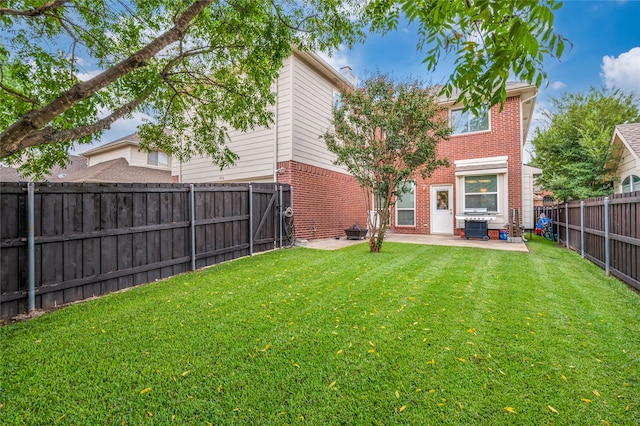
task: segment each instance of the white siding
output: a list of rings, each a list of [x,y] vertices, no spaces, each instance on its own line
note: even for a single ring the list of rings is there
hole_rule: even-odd
[[[88,156],[87,166],[93,166],[100,163],[120,158],[125,158],[130,165],[132,161],[132,151],[134,151],[130,145],[124,145],[126,146],[121,146],[109,151],[96,153]],[[146,164],[146,158],[145,161]]]
[[[173,174],[181,176],[181,182],[229,182],[273,180],[276,163],[293,160],[307,164],[339,171],[345,171],[333,165],[334,156],[329,152],[320,136],[330,128],[332,118],[335,84],[303,59],[304,56],[296,52],[284,61],[278,81],[274,84],[273,89],[277,95],[277,110],[275,127],[258,129],[246,133],[238,132],[231,132],[228,147],[240,157],[235,166],[221,171],[206,158],[196,158],[186,163],[173,165]]]
[[[284,62],[277,84],[277,99],[278,112],[277,117],[278,139],[278,161],[280,162],[292,160],[293,142],[293,101],[292,68],[293,58],[289,57]]]
[[[278,136],[277,161],[287,161],[291,159],[292,145],[292,112],[291,58],[287,58],[283,64],[278,81],[272,86],[277,96],[277,113],[274,117],[278,123],[270,128],[259,128],[245,133],[238,131],[229,132],[230,141],[227,146],[232,151],[240,157],[234,166],[226,168],[222,171],[207,158],[201,157],[182,164],[174,164],[173,175],[181,175],[181,182],[191,183],[204,182],[273,182],[276,157],[276,126]]]
[[[533,229],[535,224],[533,202],[534,204],[534,186],[535,182],[534,177],[535,174],[540,174],[541,170],[537,168],[525,165],[523,165],[522,170],[522,210],[522,222],[525,229]]]
[[[273,145],[274,133],[272,129],[261,128],[245,133],[238,131],[229,131],[230,141],[227,145],[229,149],[239,156],[236,164],[221,171],[219,167],[213,164],[210,158],[206,157],[196,158],[182,165],[182,173],[181,182],[187,183],[236,181],[251,180],[255,177],[273,176],[273,161],[274,149]]]
[[[293,148],[293,160],[315,166],[343,172],[345,170],[332,164],[336,157],[327,150],[324,140],[319,137],[331,127],[333,108],[333,100],[335,85],[315,71],[298,56],[293,56]]]
[[[639,175],[640,170],[640,166],[637,162],[635,158],[629,150],[625,146],[623,151],[623,155],[618,169],[619,171],[619,175],[622,179],[630,174],[634,174]]]
[[[128,163],[132,166],[153,168],[154,169],[167,170],[171,170],[171,166],[172,160],[170,156],[168,159],[168,166],[157,166],[149,165],[147,161],[148,156],[148,152],[132,149],[131,154],[131,158]]]

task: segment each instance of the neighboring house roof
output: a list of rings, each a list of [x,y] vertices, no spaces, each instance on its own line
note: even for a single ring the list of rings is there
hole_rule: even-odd
[[[70,174],[74,173],[87,167],[87,160],[85,157],[77,155],[69,155],[69,162],[66,167],[63,168],[56,166],[52,169],[49,175],[45,177],[45,180],[50,181],[59,181],[60,178]],[[10,167],[0,166],[0,182],[21,182],[30,181],[30,179],[22,176],[15,167]]]
[[[130,166],[126,159],[122,158],[118,158],[109,161],[103,162],[68,175],[56,181],[64,182],[113,183],[172,183],[171,171],[166,170],[161,170],[144,167],[140,167]]]
[[[103,152],[112,150],[119,147],[128,145],[139,146],[140,142],[140,138],[138,134],[134,133],[135,134],[128,135],[116,140],[88,150],[81,154],[86,157]]]
[[[624,124],[616,125],[614,130],[614,134],[612,140],[613,142],[617,136],[619,136],[620,140],[624,143],[632,154],[634,154],[636,158],[640,158],[640,123],[633,123],[631,124]]]

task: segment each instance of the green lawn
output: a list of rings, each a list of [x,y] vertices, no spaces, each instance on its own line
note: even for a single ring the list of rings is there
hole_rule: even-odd
[[[0,328],[0,424],[120,425],[157,424],[427,424],[636,425],[640,418],[640,296],[587,261],[538,237],[529,243],[530,254],[477,249],[385,243],[382,254],[370,254],[366,243],[334,252],[298,248],[259,255],[77,305],[25,322]]]

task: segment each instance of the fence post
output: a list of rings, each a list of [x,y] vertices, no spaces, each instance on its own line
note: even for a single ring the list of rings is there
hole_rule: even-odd
[[[584,258],[585,256],[585,236],[584,215],[584,209],[585,205],[584,201],[580,201],[580,216],[581,238],[581,257]]]
[[[279,185],[279,207],[278,211],[279,215],[279,248],[282,249],[283,245],[283,207],[282,209],[283,203],[283,190],[282,185]]]
[[[251,183],[249,186],[249,246],[250,256],[253,256],[253,188]]]
[[[35,310],[35,217],[34,210],[35,212],[34,199],[34,183],[30,181],[27,185],[27,225],[28,255],[27,253],[28,261],[28,311],[31,312]]]
[[[604,197],[604,218],[605,224],[604,222],[605,234],[605,268],[606,276],[610,276],[610,251],[609,228],[609,197]]]
[[[571,248],[570,245],[570,240],[569,233],[570,235],[569,228],[569,209],[568,202],[565,201],[565,240],[566,246],[569,250]]]
[[[191,235],[191,265],[192,271],[196,271],[196,252],[195,229],[195,203],[194,184],[190,184],[190,203]]]

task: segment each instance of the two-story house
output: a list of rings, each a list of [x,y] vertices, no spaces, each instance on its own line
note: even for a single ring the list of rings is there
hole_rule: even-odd
[[[344,229],[356,223],[366,227],[366,210],[361,189],[353,177],[342,168],[334,165],[334,155],[329,152],[320,136],[331,127],[334,103],[339,99],[339,87],[354,85],[354,78],[349,69],[338,72],[317,55],[307,52],[295,51],[284,62],[273,88],[276,95],[276,102],[273,108],[275,123],[271,128],[263,128],[248,132],[231,131],[228,147],[240,157],[235,166],[221,170],[212,164],[210,158],[199,158],[183,163],[174,162],[173,173],[179,177],[178,181],[188,183],[211,182],[269,182],[291,184],[293,188],[295,223],[297,238],[309,239],[344,236]]]
[[[508,221],[510,209],[518,209],[521,224],[526,228],[533,228],[533,175],[538,169],[523,166],[523,150],[533,111],[537,87],[517,82],[507,84],[507,98],[503,108],[497,105],[476,115],[464,109],[452,100],[441,99],[441,105],[447,108],[453,133],[449,139],[438,144],[438,156],[449,159],[450,167],[437,169],[430,178],[422,179],[419,175],[413,180],[411,192],[403,196],[397,206],[392,226],[393,231],[401,233],[458,235],[465,226],[464,213],[469,209],[484,208],[494,220],[488,223],[489,235],[497,239],[499,231]]]
[[[293,185],[295,225],[298,238],[310,239],[344,236],[344,229],[356,223],[365,226],[371,206],[365,206],[362,190],[352,176],[332,163],[335,157],[329,152],[320,136],[330,128],[334,104],[339,98],[339,88],[345,85],[354,85],[354,81],[337,71],[313,53],[295,51],[284,63],[274,87],[276,102],[274,109],[275,124],[270,128],[257,129],[250,132],[231,132],[228,147],[241,157],[236,165],[221,171],[207,158],[198,158],[185,163],[174,162],[172,174],[177,176],[179,182],[263,182],[286,183]],[[415,178],[412,182],[412,192],[402,197],[392,218],[391,232],[425,234],[460,234],[465,222],[455,218],[470,207],[485,207],[496,219],[489,224],[491,238],[496,238],[507,221],[509,209],[518,209],[525,227],[533,228],[533,171],[523,167],[523,150],[535,102],[536,86],[520,83],[510,83],[507,88],[507,99],[503,109],[497,106],[485,111],[477,118],[450,100],[442,99],[440,103],[447,108],[454,132],[450,139],[439,144],[439,156],[448,158],[451,167],[438,169],[430,179]]]
[[[87,162],[87,167],[81,170],[66,175],[57,180],[65,182],[99,182],[122,183],[170,183],[175,181],[171,175],[172,158],[165,153],[157,150],[146,152],[140,150],[140,137],[136,134],[132,134],[81,153]]]

